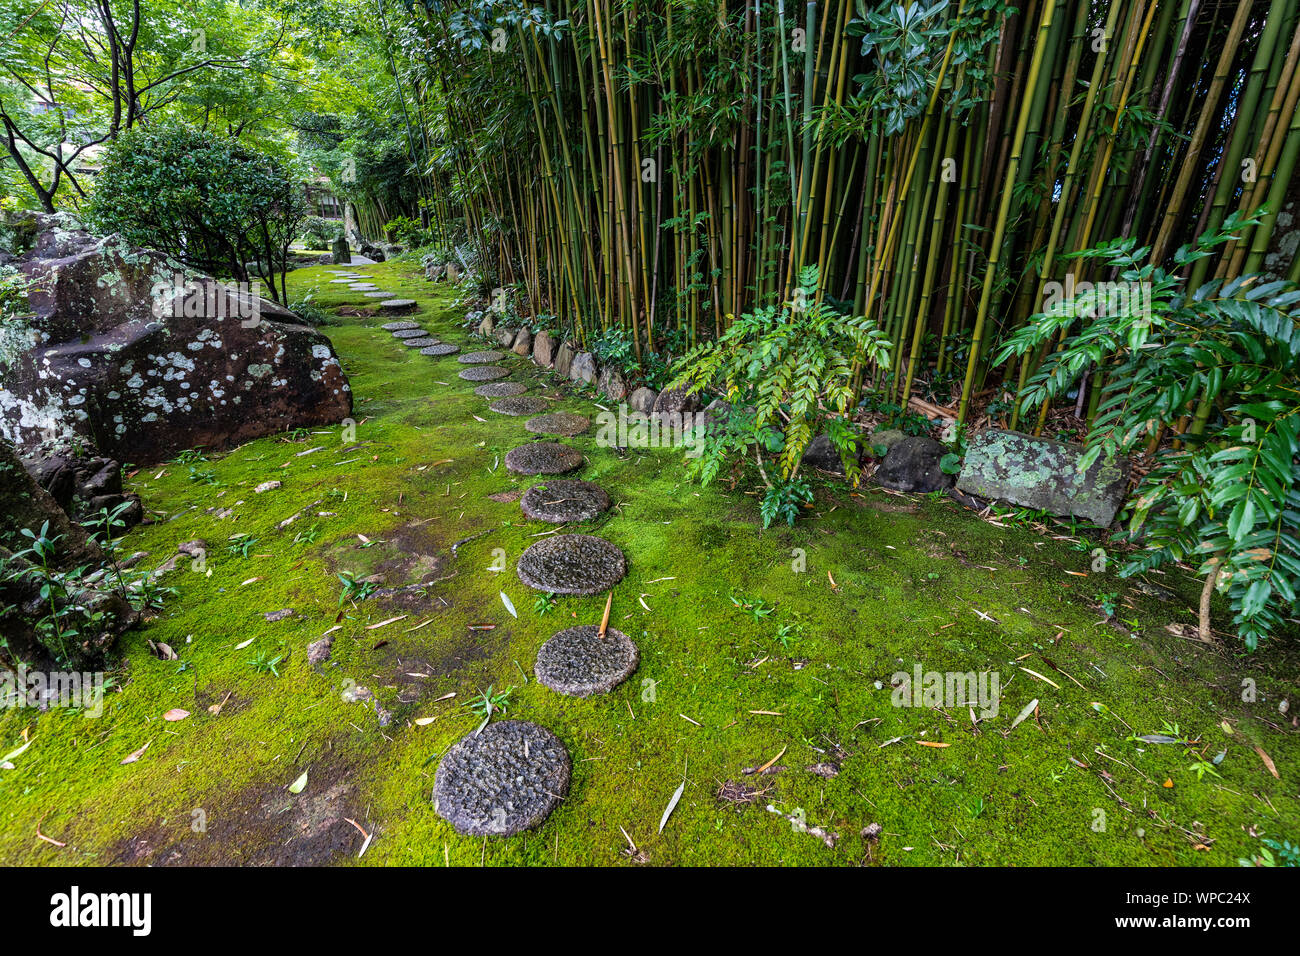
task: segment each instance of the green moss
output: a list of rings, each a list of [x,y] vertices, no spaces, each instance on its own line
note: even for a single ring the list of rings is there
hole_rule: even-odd
[[[328,328],[357,395],[355,437],[338,427],[253,442],[197,466],[219,484],[192,481],[185,464],[142,470],[132,483],[158,518],[122,541],[160,564],[180,542],[200,536],[210,545],[203,571],[184,561],[166,580],[181,592],[147,628],[127,637],[103,718],[20,710],[0,715],[0,754],[34,741],[0,777],[0,859],[7,863],[354,861],[362,840],[345,816],[375,835],[361,864],[627,864],[625,830],[649,864],[1231,864],[1256,846],[1246,829],[1294,839],[1300,824],[1295,798],[1300,747],[1276,714],[1280,697],[1296,698],[1294,656],[1281,640],[1252,658],[1207,650],[1164,629],[1194,619],[1196,580],[1154,576],[1180,600],[1149,599],[1116,577],[1089,573],[1089,554],[1028,527],[996,527],[951,504],[823,485],[814,512],[794,527],[760,531],[753,489],[687,485],[675,452],[614,453],[589,435],[570,440],[589,456],[578,476],[603,485],[616,507],[579,530],[599,532],[627,553],[630,573],[615,590],[611,622],[639,643],[641,668],[612,694],[577,701],[548,692],[531,678],[535,651],[556,629],[599,621],[605,598],[562,598],[542,617],[512,562],[546,530],[490,495],[532,484],[504,471],[504,452],[529,439],[521,419],[493,414],[457,376],[457,361],[417,355],[376,327],[383,319],[349,317]],[[575,765],[569,798],[538,831],[492,842],[459,837],[429,803],[438,755],[478,723],[463,703],[486,686],[514,686],[508,715],[542,722],[566,741]],[[930,671],[999,672],[1005,690],[998,715],[973,726],[967,709],[894,708],[890,675],[918,665]],[[407,263],[363,267],[387,289],[420,300],[419,320],[452,341],[461,336],[451,292],[423,281]],[[1186,747],[1132,743],[1125,722],[1139,735],[1176,723],[1208,758],[1226,749],[1218,777],[1197,781]],[[338,571],[423,589],[340,606]],[[325,307],[361,304],[316,267],[291,275],[291,297],[308,291]],[[554,410],[592,413],[592,405],[512,356],[515,375],[557,399]],[[334,627],[333,659],[316,673],[306,662],[306,646]],[[1120,628],[1097,612],[1095,593],[1121,592]],[[728,780],[759,791],[753,803],[733,804],[715,796]],[[758,621],[733,604],[732,594],[761,598],[776,610]],[[790,824],[790,815],[840,835],[834,849]],[[278,678],[251,668],[251,657],[289,653]],[[344,699],[363,684],[393,718],[382,727],[373,705]],[[685,774],[687,790],[661,835],[658,819]],[[245,558],[226,549],[235,533],[258,539]],[[155,658],[147,641],[168,643],[182,661]],[[1010,724],[1033,697],[1040,711],[1011,730]],[[305,769],[310,782],[298,797],[284,789]],[[1245,678],[1258,683],[1258,703],[1240,700]],[[872,822],[885,830],[878,844],[859,835]],[[1255,744],[1275,760],[1281,780],[1267,772]],[[807,771],[815,764],[839,765],[833,779]],[[179,723],[160,719],[176,706],[193,712]],[[285,607],[296,614],[272,624],[263,615]],[[194,833],[195,809],[205,810],[207,833]],[[512,619],[498,596],[504,590],[521,615]],[[777,773],[745,775],[776,757]],[[283,487],[257,495],[252,488],[274,478]],[[149,742],[137,763],[119,762]],[[491,571],[502,548],[507,570]]]

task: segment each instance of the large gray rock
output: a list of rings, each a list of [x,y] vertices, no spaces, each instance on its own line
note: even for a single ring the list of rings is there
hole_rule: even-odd
[[[819,470],[836,474],[844,474],[843,462],[839,450],[835,448],[828,436],[824,435],[818,435],[806,446],[802,458],[802,462],[805,467],[811,467]]]
[[[483,318],[478,327],[479,334],[485,337],[490,337],[494,331],[495,321],[492,315],[488,314]]]
[[[652,410],[656,413],[677,413],[697,411],[700,407],[699,394],[687,394],[686,385],[675,389],[666,389],[658,394]]]
[[[554,359],[555,343],[549,332],[541,331],[535,337],[533,341],[533,357],[535,362],[544,367],[549,366]]]
[[[333,241],[331,245],[331,253],[330,262],[334,264],[351,264],[351,254],[348,242],[345,237],[341,236]]]
[[[927,437],[909,437],[895,443],[890,449],[875,476],[877,481],[884,487],[899,491],[927,493],[938,490],[945,490],[953,486],[956,477],[944,472],[940,466],[941,459],[949,452],[948,446]]]
[[[598,388],[612,401],[620,401],[626,396],[627,392],[626,382],[621,374],[611,367],[607,367],[600,371],[598,382]]]
[[[632,391],[629,401],[630,407],[635,411],[648,415],[653,411],[658,394],[654,389],[643,386]]]
[[[985,498],[996,499],[1056,514],[1085,518],[1103,527],[1111,523],[1124,500],[1128,481],[1129,461],[1100,458],[1085,471],[1078,469],[1084,449],[1060,442],[997,429],[990,429],[971,440],[957,485],[959,491]]]
[[[506,348],[510,348],[514,343],[517,330],[513,328],[502,328],[496,331],[495,337],[498,343]]]
[[[11,324],[0,352],[0,433],[24,450],[81,444],[113,459],[144,464],[166,459],[187,448],[218,449],[291,428],[335,423],[351,415],[351,388],[328,339],[284,308],[240,288],[187,272],[158,252],[130,248],[115,235],[98,241],[82,232],[74,237],[55,220],[18,267],[33,282],[27,295],[31,314]],[[58,253],[58,258],[42,258],[42,249]]]
[[[569,378],[576,382],[582,382],[589,385],[594,384],[597,380],[598,372],[594,356],[589,352],[582,352],[575,356],[569,371]]]
[[[560,346],[555,355],[554,360],[554,370],[556,374],[564,378],[568,378],[575,355],[573,347],[567,341]]]

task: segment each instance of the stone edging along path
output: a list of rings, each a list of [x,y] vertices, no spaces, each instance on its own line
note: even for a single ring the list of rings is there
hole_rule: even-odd
[[[540,825],[568,793],[572,763],[564,744],[550,730],[528,721],[506,720],[486,723],[447,750],[435,774],[434,807],[458,832],[470,836],[509,835]],[[556,692],[577,698],[606,693],[632,675],[639,663],[639,649],[628,636],[606,625],[581,625],[556,632],[539,650],[534,667],[538,682]],[[588,430],[590,418],[567,412],[539,414],[549,406],[541,399],[524,396],[528,389],[523,383],[493,381],[509,377],[510,369],[492,363],[514,356],[495,350],[461,352],[461,346],[441,341],[413,320],[383,323],[382,327],[398,342],[436,360],[456,354],[462,381],[487,383],[474,388],[476,396],[492,401],[488,408],[503,415],[530,416],[524,424],[527,432],[572,437]],[[526,549],[516,561],[516,573],[523,584],[549,594],[593,595],[611,590],[627,573],[627,559],[618,547],[598,536],[573,533],[544,538]],[[531,520],[559,524],[590,520],[610,508],[610,496],[595,483],[553,478],[536,483],[519,499],[522,513]],[[586,462],[580,450],[555,442],[533,441],[510,450],[505,457],[506,469],[521,475],[553,475],[576,470]],[[414,299],[381,302],[378,316],[417,307]],[[363,294],[375,290],[352,287]]]

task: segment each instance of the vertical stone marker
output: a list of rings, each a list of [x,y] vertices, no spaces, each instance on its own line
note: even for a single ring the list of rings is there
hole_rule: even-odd
[[[989,428],[971,441],[956,487],[965,493],[1047,511],[1053,514],[1087,518],[1103,528],[1111,523],[1123,502],[1128,482],[1129,464],[1127,460],[1100,458],[1085,471],[1078,469],[1084,450],[1080,447],[1010,431]]]

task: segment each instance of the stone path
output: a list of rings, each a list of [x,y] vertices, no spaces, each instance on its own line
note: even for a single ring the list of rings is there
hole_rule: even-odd
[[[468,836],[511,835],[541,824],[568,793],[572,764],[564,744],[547,728],[522,720],[488,722],[450,747],[439,763],[434,784],[434,809],[459,832]],[[395,340],[434,359],[453,355],[466,367],[458,373],[461,380],[486,383],[474,387],[475,396],[491,400],[489,410],[509,416],[528,416],[526,432],[572,438],[589,431],[590,417],[570,412],[546,412],[550,402],[527,394],[526,384],[504,380],[511,370],[495,363],[514,356],[492,349],[461,352],[461,346],[439,340],[413,320],[382,323]],[[588,624],[563,629],[541,645],[533,666],[539,683],[557,693],[580,698],[609,692],[634,673],[639,664],[639,648],[624,632]],[[627,573],[627,558],[617,546],[595,535],[569,533],[544,538],[528,547],[515,562],[518,578],[527,587],[551,594],[587,596],[609,592]],[[533,485],[519,498],[521,511],[529,519],[563,526],[593,520],[611,508],[610,496],[595,482],[549,477]],[[515,475],[558,475],[578,469],[587,461],[581,450],[558,442],[534,441],[509,450],[505,457],[506,468]],[[379,302],[379,314],[418,310],[418,301],[391,297],[358,273],[336,271],[337,281]]]

